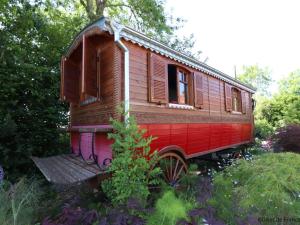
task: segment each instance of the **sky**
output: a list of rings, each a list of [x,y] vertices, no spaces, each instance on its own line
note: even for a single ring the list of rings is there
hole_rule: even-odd
[[[178,31],[178,35],[194,33],[196,41],[195,47],[203,52],[200,61],[208,57],[207,65],[208,64],[234,77],[234,67],[237,67],[237,73],[242,72],[242,66],[257,64],[262,67],[268,67],[271,71],[272,76],[274,80],[278,80],[283,76],[297,69],[300,69],[300,0],[167,0],[166,7],[168,13],[186,20],[185,26]],[[276,85],[272,85],[270,89],[272,92],[276,89]]]

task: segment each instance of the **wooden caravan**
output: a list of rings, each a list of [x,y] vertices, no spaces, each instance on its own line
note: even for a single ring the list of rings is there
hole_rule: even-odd
[[[105,18],[101,18],[81,31],[74,40],[61,62],[61,99],[70,103],[70,125],[71,149],[74,154],[80,155],[82,159],[88,163],[93,162],[102,168],[109,164],[112,159],[111,141],[107,139],[107,134],[111,129],[109,122],[109,117],[118,118],[116,107],[125,101],[125,108],[130,110],[130,114],[135,116],[140,127],[147,129],[147,134],[157,137],[151,145],[152,150],[157,149],[163,157],[175,158],[178,162],[183,162],[188,159],[251,142],[253,138],[253,122],[252,101],[253,89],[225,74],[213,68],[182,53],[176,51],[132,29],[113,22]]]

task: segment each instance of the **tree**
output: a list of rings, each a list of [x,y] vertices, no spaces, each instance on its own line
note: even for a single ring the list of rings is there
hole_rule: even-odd
[[[257,89],[257,94],[266,96],[269,95],[268,87],[271,85],[272,81],[271,74],[268,68],[261,68],[257,65],[254,65],[250,66],[243,66],[243,72],[237,76],[237,79]]]
[[[269,101],[265,102],[263,107],[261,111],[261,116],[267,120],[271,124],[276,128],[284,126],[288,124],[300,124],[300,112],[299,114],[300,108],[300,71],[298,70],[289,74],[278,82],[279,84],[279,92],[272,97]]]
[[[88,17],[91,22],[105,15],[111,17],[120,22],[133,26],[137,29],[144,32],[148,33],[157,34],[170,33],[172,28],[167,25],[167,17],[164,11],[164,5],[162,1],[152,0],[88,0],[80,0],[81,5],[83,6],[86,12]]]
[[[175,35],[175,31],[182,27],[185,21],[180,18],[175,18],[172,16],[165,13],[164,6],[164,1],[158,0],[78,0],[85,10],[87,16],[91,22],[103,16],[107,16],[121,23],[129,26],[144,33],[149,36],[168,45],[172,48],[185,53],[190,56],[199,59],[200,57],[201,51],[195,51],[194,49],[195,41],[193,33],[187,36],[179,37]]]
[[[63,148],[62,135],[60,128],[67,125],[67,106],[59,101],[59,87],[60,73],[59,68],[61,55],[71,41],[73,36],[82,26],[82,19],[76,14],[67,14],[59,7],[54,7],[50,2],[14,0],[1,1],[0,8],[0,102],[0,164],[4,167],[6,178],[13,180],[22,174],[30,175],[34,166],[29,156],[33,155],[42,156],[56,153]]]

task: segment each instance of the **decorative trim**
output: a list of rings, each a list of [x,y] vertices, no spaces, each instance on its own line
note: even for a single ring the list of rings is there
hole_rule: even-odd
[[[120,32],[120,37],[124,38],[126,41],[130,41],[135,44],[137,44],[151,50],[153,52],[155,52],[188,66],[210,75],[248,91],[252,93],[256,93],[254,89],[238,81],[226,74],[214,68],[187,55],[179,52],[163,44],[148,37],[143,34],[136,31],[128,27],[124,27]]]
[[[244,84],[230,76],[212,67],[189,56],[183,53],[181,53],[159,42],[148,37],[141,33],[130,28],[114,22],[110,22],[110,20],[102,16],[100,19],[89,25],[84,28],[76,37],[70,46],[67,51],[66,56],[70,55],[72,51],[80,42],[82,38],[83,34],[91,34],[98,31],[102,32],[103,31],[107,32],[111,35],[115,34],[114,35],[115,41],[119,40],[122,38],[126,40],[150,50],[174,60],[217,78],[236,86],[251,93],[255,93],[255,89],[252,88]]]

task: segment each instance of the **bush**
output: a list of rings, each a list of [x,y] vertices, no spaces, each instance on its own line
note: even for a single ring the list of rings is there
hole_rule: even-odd
[[[273,135],[272,139],[274,143],[273,147],[275,152],[285,151],[286,152],[291,152],[300,153],[300,126],[299,124],[295,124],[293,125],[289,125],[278,129],[276,133]]]
[[[35,181],[30,181],[25,179],[21,179],[20,181],[13,185],[5,182],[2,184],[0,184],[0,224],[5,225],[25,225],[32,224],[36,215],[36,211],[38,202],[37,202],[39,195],[38,186]]]
[[[169,190],[170,191],[166,191],[163,195],[162,198],[158,199],[158,200],[155,207],[155,211],[148,219],[148,225],[158,225],[156,224],[165,225],[174,225],[176,224],[178,220],[182,219],[187,220],[188,218],[187,213],[192,207],[192,205],[187,202],[185,202],[176,197],[173,191]]]
[[[236,218],[244,218],[254,216],[258,218],[299,218],[300,206],[300,155],[292,153],[270,153],[258,156],[252,161],[239,160],[236,166],[229,167],[222,172],[216,175],[213,182],[214,186],[213,198],[210,200],[210,204],[217,209],[217,217],[221,218],[229,224],[237,224]]]
[[[112,125],[115,132],[109,134],[109,138],[114,139],[114,144],[112,145],[113,153],[113,161],[109,168],[109,172],[113,175],[110,179],[105,180],[102,184],[103,190],[112,201],[114,204],[119,203],[124,204],[131,198],[136,198],[143,202],[145,202],[150,193],[148,187],[150,185],[154,185],[159,183],[157,178],[160,171],[159,167],[154,168],[157,161],[157,152],[150,153],[150,144],[153,138],[151,137],[145,138],[144,135],[146,131],[144,130],[140,130],[133,116],[129,116],[127,120],[123,122],[116,120],[111,120]],[[126,117],[126,112],[122,112],[125,119]]]
[[[266,119],[255,120],[255,137],[262,139],[267,139],[274,131],[274,129],[272,125],[268,123]]]

